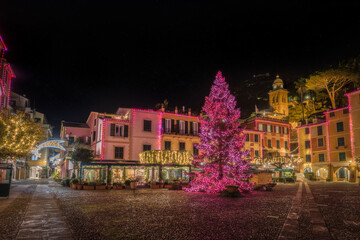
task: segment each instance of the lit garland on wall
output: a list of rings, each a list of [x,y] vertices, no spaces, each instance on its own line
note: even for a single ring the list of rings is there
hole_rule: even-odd
[[[257,164],[267,166],[272,165],[281,169],[282,165],[294,166],[302,162],[302,157],[281,156],[268,156],[270,157],[260,158],[254,158],[254,162]]]
[[[351,144],[352,159],[355,159],[355,153],[354,140],[353,125],[352,116],[353,112],[352,114],[352,109],[350,97],[350,94],[346,94],[346,95],[348,99],[349,115],[350,134]]]
[[[166,165],[166,164],[187,165],[191,165],[192,155],[189,151],[162,150],[149,150],[151,151],[146,151],[139,153],[140,163],[145,164],[161,164]]]

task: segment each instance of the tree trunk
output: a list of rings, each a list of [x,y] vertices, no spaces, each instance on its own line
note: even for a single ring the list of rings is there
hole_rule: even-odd
[[[336,109],[335,96],[334,96],[330,97],[330,98],[333,110],[334,109]]]
[[[301,86],[301,99],[302,113],[302,120],[304,123],[304,113],[303,98],[303,89]]]
[[[221,159],[219,162],[219,179],[220,181],[223,177],[223,164]]]

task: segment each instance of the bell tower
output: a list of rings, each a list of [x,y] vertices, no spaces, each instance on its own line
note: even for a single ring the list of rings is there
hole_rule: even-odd
[[[277,75],[272,86],[273,86],[273,89],[268,93],[269,95],[269,105],[273,108],[275,113],[281,114],[287,117],[288,117],[289,113],[288,102],[288,92],[287,90],[283,88],[283,80],[279,78],[279,75]]]

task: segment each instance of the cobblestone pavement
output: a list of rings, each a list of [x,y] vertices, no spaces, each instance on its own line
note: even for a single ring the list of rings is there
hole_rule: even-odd
[[[139,189],[135,192],[124,190],[81,191],[60,187],[51,188],[56,195],[74,233],[77,238],[106,239],[276,239],[281,229],[299,185],[300,184],[282,184],[278,186],[271,192],[254,192],[243,198],[236,199],[222,198],[212,194],[196,193],[186,193],[182,191],[171,191],[164,189]]]
[[[28,208],[24,217],[18,233],[16,239],[72,239],[72,235],[71,231],[68,226],[66,220],[58,206],[53,194],[48,191],[49,187],[46,185],[38,185],[29,204]]]
[[[32,195],[35,189],[35,185],[20,185],[11,188],[10,193],[10,198],[4,198],[0,199],[0,239],[15,239],[18,229],[21,223],[29,203]]]
[[[360,239],[360,188],[358,184],[350,183],[342,183],[336,182],[330,183],[308,182],[314,196],[314,199],[323,217],[333,239],[345,240],[352,239]]]
[[[187,193],[180,191],[171,191],[164,189],[139,189],[135,192],[126,190],[113,190],[81,191],[63,187],[49,180],[49,185],[43,184],[37,185],[35,193],[35,185],[18,185],[12,189],[13,199],[5,200],[0,200],[0,239],[69,239],[73,238],[78,239],[317,239],[360,239],[360,189],[359,185],[348,183],[334,183],[308,182],[292,184],[280,184],[271,192],[254,192],[243,198],[234,199],[222,198],[212,194],[194,193]]]

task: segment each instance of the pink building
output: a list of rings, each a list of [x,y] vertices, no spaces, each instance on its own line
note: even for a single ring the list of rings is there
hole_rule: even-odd
[[[158,134],[161,134],[161,113],[156,111],[125,108],[119,108],[115,114],[111,114],[91,112],[86,124],[90,127],[91,146],[95,153],[96,158],[99,160],[114,161],[126,163],[135,163],[139,161],[139,153],[145,150],[153,150],[161,148],[161,139]]]
[[[5,53],[7,49],[0,35],[0,110],[4,109],[8,109],[9,105],[10,97],[11,85],[11,81],[15,76],[10,65],[6,60],[4,57]]]
[[[73,165],[71,161],[70,162],[71,157],[67,155],[68,151],[72,151],[73,144],[76,142],[80,142],[86,144],[90,143],[90,130],[89,126],[85,123],[83,123],[67,122],[63,121],[61,124],[60,139],[67,141],[62,145],[67,149],[67,153],[62,151],[60,152],[60,156],[63,160],[58,167],[59,170],[61,174],[61,178],[67,177],[71,177],[73,168]]]
[[[198,134],[200,125],[198,117],[192,116],[190,112],[186,114],[168,113],[159,111],[129,108],[118,108],[115,114],[111,114],[95,112],[91,112],[86,123],[74,123],[62,122],[61,139],[65,139],[69,142],[67,150],[71,151],[71,143],[77,141],[79,138],[91,146],[94,151],[95,157],[93,163],[87,163],[82,166],[81,176],[89,182],[97,181],[107,179],[108,170],[112,170],[112,182],[116,182],[135,177],[157,179],[161,170],[160,164],[140,164],[139,154],[144,151],[151,150],[186,150],[197,154],[199,152],[193,149],[194,143],[199,144],[199,139]],[[163,169],[166,173],[169,167],[171,168],[166,176],[184,178],[183,172],[190,172],[190,166],[165,166]],[[61,169],[62,177],[66,176],[70,178],[73,167],[69,157],[64,153],[62,157]],[[168,133],[162,128],[167,119],[173,120],[174,124],[174,131]],[[168,149],[167,147],[171,141],[172,147]],[[181,123],[185,123],[182,130]],[[196,122],[196,130],[194,126]]]

